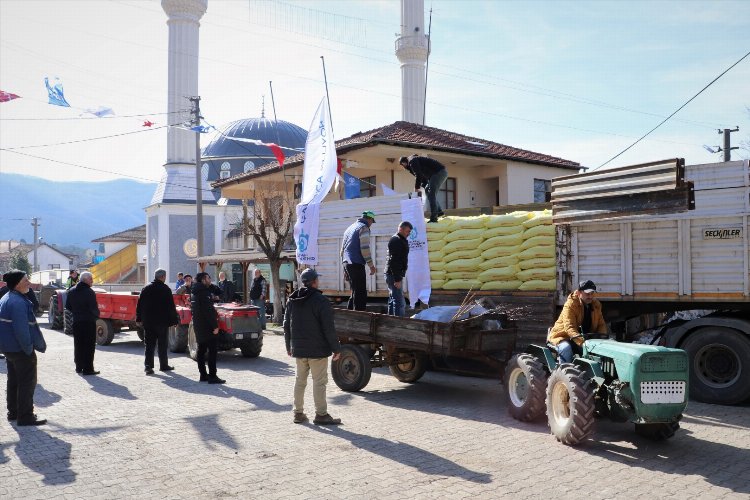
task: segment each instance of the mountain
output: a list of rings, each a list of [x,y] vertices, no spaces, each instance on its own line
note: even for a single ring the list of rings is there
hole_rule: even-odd
[[[0,241],[9,239],[33,241],[32,217],[40,217],[39,235],[46,243],[58,245],[74,245],[89,248],[93,247],[91,240],[146,223],[144,208],[149,204],[157,184],[136,182],[132,180],[118,180],[102,182],[55,182],[32,176],[2,173],[0,177]]]

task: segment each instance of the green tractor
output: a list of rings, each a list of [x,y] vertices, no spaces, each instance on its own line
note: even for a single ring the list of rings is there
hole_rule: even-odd
[[[671,438],[679,428],[679,421],[687,405],[689,366],[687,355],[684,350],[647,345],[621,343],[608,339],[607,335],[585,334],[582,355],[575,357],[572,363],[558,363],[555,346],[530,345],[525,352],[514,356],[507,366],[504,378],[509,414],[519,421],[533,421],[539,419],[545,411],[552,434],[563,444],[575,445],[585,440],[592,434],[596,417],[606,417],[619,422],[633,421],[637,433],[656,440]]]

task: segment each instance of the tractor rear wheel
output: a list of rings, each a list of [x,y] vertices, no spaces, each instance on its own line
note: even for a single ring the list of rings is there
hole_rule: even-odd
[[[678,422],[674,422],[670,423],[646,424],[635,424],[635,430],[637,434],[655,441],[660,441],[673,437],[680,426]]]
[[[111,321],[107,319],[98,318],[95,324],[96,338],[96,342],[98,345],[105,346],[111,344],[114,337],[114,331],[113,326]]]
[[[263,342],[262,336],[261,338],[248,341],[241,345],[240,348],[243,357],[251,358],[255,358],[259,356],[262,350]]]
[[[56,295],[54,295],[49,299],[48,317],[48,321],[50,328],[58,330],[63,328],[64,315],[60,314],[58,310],[58,299]]]
[[[187,350],[188,355],[192,360],[197,360],[197,355],[198,345],[194,327],[192,321],[189,325],[188,333]]]
[[[397,364],[388,366],[391,374],[401,382],[409,383],[413,383],[417,381],[423,376],[426,371],[427,365],[426,359],[424,354],[416,351],[406,352],[397,353]],[[366,355],[370,350],[365,348],[359,347]],[[369,357],[368,362],[369,365]]]
[[[586,373],[573,364],[562,364],[552,372],[548,380],[546,395],[546,407],[549,426],[553,435],[562,443],[568,445],[575,445],[587,439],[593,431],[595,420],[595,410],[594,393],[591,387],[591,381]]]
[[[506,400],[509,414],[516,420],[529,422],[536,420],[544,414],[545,404],[546,374],[543,364],[535,357],[529,354],[518,354],[511,359],[506,368],[504,378]]]
[[[341,345],[339,360],[331,362],[331,371],[334,381],[338,387],[347,392],[357,392],[366,386],[371,378],[372,368],[370,360],[363,349],[356,345],[348,344]]]
[[[64,333],[71,336],[74,334],[73,325],[73,320],[74,320],[72,311],[65,309],[64,308],[63,329]]]
[[[188,326],[180,324],[181,325],[170,326],[168,334],[168,345],[170,352],[177,353],[185,352],[188,340]]]

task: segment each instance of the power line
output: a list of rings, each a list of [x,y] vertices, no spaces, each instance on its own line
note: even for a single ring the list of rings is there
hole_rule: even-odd
[[[746,58],[750,56],[750,52],[747,53],[721,73],[705,86],[697,93],[666,118],[634,142],[619,153],[614,156],[594,169],[595,170],[609,163],[630,149],[658,128],[666,122],[696,98],[724,75]]]
[[[148,113],[142,114],[122,115],[98,117],[94,116],[88,117],[81,117],[47,118],[0,118],[0,121],[56,121],[79,120],[107,120],[125,118],[146,117],[182,113],[190,111],[186,109],[174,112]],[[42,100],[37,102],[43,102]]]
[[[37,145],[32,145],[13,147],[1,148],[4,150],[9,151],[13,151],[21,149],[27,149],[71,144],[87,142],[98,140],[111,138],[135,134],[153,131],[173,126],[175,125],[162,125],[162,126],[127,132],[98,137],[54,143]]]

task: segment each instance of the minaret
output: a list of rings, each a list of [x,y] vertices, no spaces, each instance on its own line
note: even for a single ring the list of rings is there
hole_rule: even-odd
[[[424,0],[401,0],[401,35],[396,41],[396,55],[401,63],[402,81],[402,120],[419,124],[424,124],[425,83],[425,71],[428,52],[428,41],[424,24]]]

